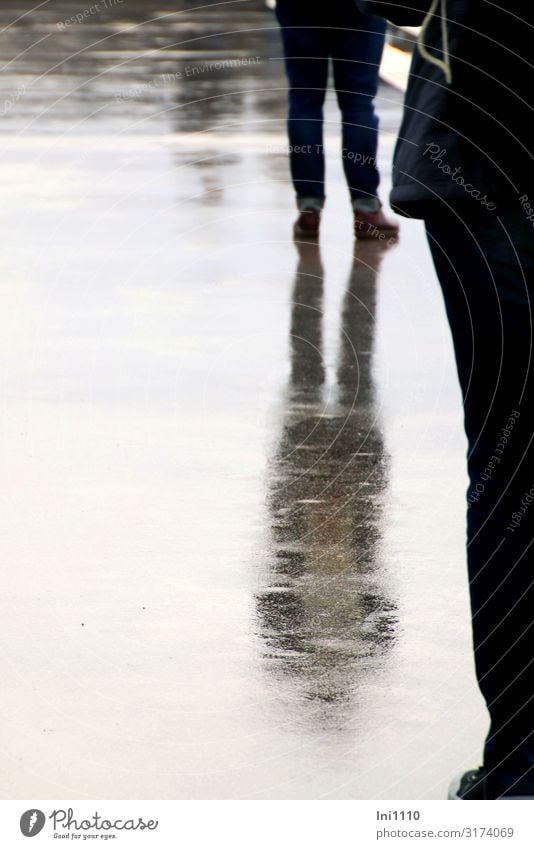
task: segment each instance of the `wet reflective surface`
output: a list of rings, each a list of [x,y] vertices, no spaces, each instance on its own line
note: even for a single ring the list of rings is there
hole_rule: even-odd
[[[316,703],[311,714],[314,723],[338,724],[350,721],[352,694],[359,690],[369,668],[375,668],[395,636],[396,608],[380,570],[378,547],[382,522],[383,492],[387,485],[387,462],[374,396],[371,366],[376,306],[376,282],[384,249],[374,244],[359,245],[353,259],[342,304],[336,385],[326,388],[322,327],[324,272],[318,245],[304,242],[297,246],[299,257],[292,295],[291,320],[291,371],[280,438],[271,467],[269,502],[272,513],[272,585],[258,596],[261,630],[268,647],[269,669],[284,687],[283,673],[295,679],[303,699]]]
[[[3,101],[0,130],[2,393],[2,673],[3,679],[1,792],[5,798],[442,798],[450,773],[477,762],[486,724],[472,670],[463,548],[464,447],[460,405],[446,323],[420,223],[404,221],[399,246],[353,245],[349,207],[338,150],[338,117],[334,100],[327,102],[328,201],[319,246],[292,242],[293,203],[285,153],[285,84],[276,24],[260,2],[210,6],[109,0],[106,9],[73,23],[80,4],[54,1],[35,10],[20,2],[0,11]],[[380,88],[382,196],[387,198],[391,153],[400,116],[400,94],[387,86]]]

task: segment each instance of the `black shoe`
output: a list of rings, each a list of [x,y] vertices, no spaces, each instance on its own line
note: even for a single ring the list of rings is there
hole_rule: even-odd
[[[486,793],[486,771],[482,768],[471,770],[456,778],[452,781],[449,787],[448,796],[448,800],[483,800],[487,798]]]

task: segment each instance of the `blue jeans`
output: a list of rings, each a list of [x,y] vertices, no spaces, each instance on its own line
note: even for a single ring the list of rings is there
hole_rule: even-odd
[[[288,128],[291,173],[299,208],[321,208],[325,198],[325,171],[323,141],[323,106],[327,87],[329,62],[331,58],[338,104],[342,115],[342,161],[353,205],[370,199],[370,208],[378,208],[377,193],[379,178],[376,162],[378,122],[373,103],[378,87],[378,73],[384,42],[386,23],[382,18],[367,16],[359,12],[353,0],[278,0],[276,11],[281,28],[289,87],[289,105]]]
[[[532,795],[534,791],[534,306],[534,231],[519,206],[466,213],[461,221],[452,211],[436,212],[425,220],[433,259],[442,288],[453,340],[464,405],[465,429],[468,441],[467,546],[475,662],[478,681],[492,721],[484,750],[484,765],[488,771],[488,789],[493,799],[501,795]]]

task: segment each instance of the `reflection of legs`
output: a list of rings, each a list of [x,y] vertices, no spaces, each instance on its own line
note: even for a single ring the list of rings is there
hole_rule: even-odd
[[[343,304],[342,319],[342,332],[338,371],[337,376],[341,401],[348,406],[356,406],[359,410],[372,403],[373,386],[371,372],[371,357],[375,328],[376,282],[384,251],[383,246],[377,242],[367,242],[363,246],[359,245],[355,254]]]
[[[476,669],[479,684],[488,706],[492,722],[484,753],[484,764],[488,771],[488,789],[491,799],[507,791],[512,795],[531,794],[534,789],[534,572],[532,568],[534,529],[534,505],[530,507],[530,489],[534,496],[534,450],[533,429],[528,412],[534,402],[534,373],[532,367],[532,315],[531,300],[534,296],[534,250],[531,234],[519,211],[500,212],[508,235],[495,217],[470,217],[464,225],[450,213],[427,221],[430,245],[443,292],[453,338],[460,381],[464,399],[465,425],[469,448],[468,533],[468,562]],[[514,515],[520,519],[514,527]]]
[[[353,203],[360,201],[360,208],[367,208],[364,199],[368,202],[368,209],[376,209],[378,205],[376,201],[379,179],[376,162],[378,131],[378,118],[375,112],[373,101],[378,89],[378,74],[383,48],[386,23],[384,19],[364,15],[360,13],[352,0],[343,0],[338,11],[339,25],[331,31],[331,53],[333,57],[334,78],[338,102],[342,115],[343,128],[342,149],[344,171]]]
[[[386,485],[381,436],[368,408],[347,410],[341,405],[323,402],[320,391],[324,378],[322,355],[322,268],[317,244],[301,243],[293,296],[291,323],[292,368],[289,403],[286,409],[277,451],[270,466],[271,481],[269,502],[272,518],[274,559],[268,587],[257,595],[260,630],[266,641],[269,667],[275,673],[278,689],[293,680],[298,686],[296,703],[300,725],[312,718],[314,730],[335,729],[335,733],[353,722],[351,698],[392,642],[396,631],[396,610],[390,599],[383,595],[384,580],[381,575],[372,576],[379,563],[382,493]],[[374,448],[365,447],[359,457],[354,456],[362,442]],[[291,689],[287,691],[287,703],[291,706]]]
[[[311,243],[298,244],[299,258],[295,279],[291,317],[291,384],[294,391],[314,396],[323,384],[325,376],[322,348],[322,330],[323,268],[318,245]]]
[[[324,187],[323,110],[328,74],[328,56],[325,29],[313,24],[313,15],[306,11],[306,5],[292,0],[282,0],[277,5],[277,16],[281,26],[289,88],[289,104],[288,131],[290,150],[290,167],[299,209],[321,209],[324,203],[325,193]]]

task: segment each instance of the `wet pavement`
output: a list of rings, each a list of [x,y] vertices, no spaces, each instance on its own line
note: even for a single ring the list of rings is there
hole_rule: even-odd
[[[328,199],[320,247],[292,242],[293,203],[285,153],[285,83],[276,23],[260,2],[229,2],[194,9],[194,3],[108,1],[77,24],[80,3],[56,2],[33,7],[18,0],[0,12],[3,108],[0,135],[2,386],[2,606],[0,620],[3,683],[1,792],[4,798],[443,798],[450,774],[477,763],[486,722],[472,667],[463,546],[464,445],[460,403],[445,318],[420,223],[404,221],[398,246],[353,245],[349,207],[338,150],[338,117],[332,97],[326,106]],[[385,85],[380,90],[382,197],[387,197],[392,149],[400,117],[401,94]]]

